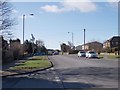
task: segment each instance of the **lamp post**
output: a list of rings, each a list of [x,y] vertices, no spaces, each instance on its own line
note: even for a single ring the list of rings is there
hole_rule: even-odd
[[[25,23],[25,15],[23,15],[23,45],[24,43],[24,35]]]
[[[85,32],[86,30],[84,28],[84,52],[85,50]]]
[[[25,29],[25,15],[26,17],[25,13],[23,16],[23,43],[24,45],[24,41]],[[35,14],[28,14],[32,16]]]
[[[74,42],[73,37],[74,39],[73,34],[73,32],[67,32],[72,34],[72,44],[74,47]]]

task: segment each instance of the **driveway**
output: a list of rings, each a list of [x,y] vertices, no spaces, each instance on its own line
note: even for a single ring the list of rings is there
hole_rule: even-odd
[[[75,55],[55,55],[53,56],[49,56],[49,59],[53,62],[54,66],[53,68],[48,69],[44,71],[41,71],[30,74],[15,76],[4,78],[3,79],[3,88],[11,88],[9,87],[16,88],[60,88],[64,89],[69,88],[118,88],[118,60],[108,60],[96,59],[92,59],[80,58]]]

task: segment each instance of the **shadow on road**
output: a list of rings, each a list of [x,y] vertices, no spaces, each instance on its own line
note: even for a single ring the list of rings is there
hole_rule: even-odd
[[[96,85],[82,83],[70,82],[64,82],[64,84],[62,87],[61,86],[59,82],[51,81],[43,79],[30,78],[26,77],[6,77],[8,78],[3,78],[2,88],[4,88],[1,90],[20,90],[18,89],[23,90],[29,90],[33,89],[34,90],[38,88],[39,89],[40,88],[54,88],[52,89],[56,88],[58,88],[57,89],[58,90],[59,90],[58,87],[59,88],[61,88],[63,89],[60,89],[61,90],[65,89],[65,88],[64,85],[67,86],[67,88],[94,88],[95,86]],[[43,90],[45,89],[41,89]]]
[[[2,78],[2,85],[3,89],[2,90],[33,90],[42,88],[42,90],[49,88],[52,88],[52,90],[53,90],[53,88],[56,90],[56,88],[59,90],[58,88],[62,88],[60,90],[68,90],[68,89],[72,90],[72,89],[69,88],[74,88],[73,90],[77,89],[83,90],[82,89],[98,88],[102,87],[102,84],[103,84],[104,86],[104,82],[108,82],[109,80],[113,81],[111,80],[115,81],[115,82],[114,86],[113,83],[107,84],[110,86],[110,85],[117,88],[117,86],[116,84],[118,80],[118,69],[116,68],[111,68],[89,67],[83,67],[85,68],[80,67],[82,68],[77,68],[61,69],[56,69],[54,70],[58,73],[61,80],[61,81],[56,81],[47,79],[47,76],[45,79],[38,77],[34,76],[32,77],[26,76],[22,76],[10,77]],[[98,81],[102,81],[102,83],[101,85],[101,82]],[[110,90],[114,90],[112,89],[107,89]],[[99,84],[95,84],[98,82]],[[51,77],[50,75],[48,78]],[[105,87],[108,88],[110,88],[109,87]],[[85,81],[87,80],[88,82]],[[116,90],[118,89],[113,89]],[[52,72],[51,70],[50,72]],[[62,83],[60,82],[62,81]],[[99,89],[96,89],[97,90]]]
[[[80,75],[81,78],[81,76],[88,77],[93,77],[97,79],[98,78],[106,79],[104,78],[109,79],[119,80],[118,79],[118,68],[112,68],[98,67],[80,67],[78,68],[73,68],[63,69],[59,69],[55,70],[57,71],[62,75],[72,75],[70,76]]]

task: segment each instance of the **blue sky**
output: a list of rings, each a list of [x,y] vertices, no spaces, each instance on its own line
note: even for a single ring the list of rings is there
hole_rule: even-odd
[[[118,11],[117,3],[105,2],[83,2],[85,3],[77,2],[71,3],[66,0],[62,2],[12,2],[14,8],[13,13],[13,14],[17,19],[18,25],[15,26],[14,35],[14,39],[16,38],[20,38],[22,42],[22,15],[24,14],[26,15],[25,22],[25,40],[31,38],[31,34],[33,34],[37,41],[39,39],[44,41],[45,45],[47,48],[60,49],[60,43],[66,43],[69,41],[71,41],[71,33],[69,34],[66,32],[73,32],[74,34],[74,44],[75,46],[83,44],[83,30],[85,27],[86,31],[86,42],[95,41],[103,42],[108,39],[115,35],[118,35]],[[34,13],[34,17],[28,15],[32,13]]]

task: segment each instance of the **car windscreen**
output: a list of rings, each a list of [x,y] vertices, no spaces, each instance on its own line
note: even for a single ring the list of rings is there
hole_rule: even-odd
[[[88,52],[91,54],[95,54],[95,52]]]
[[[80,53],[86,53],[84,51],[80,51]]]

